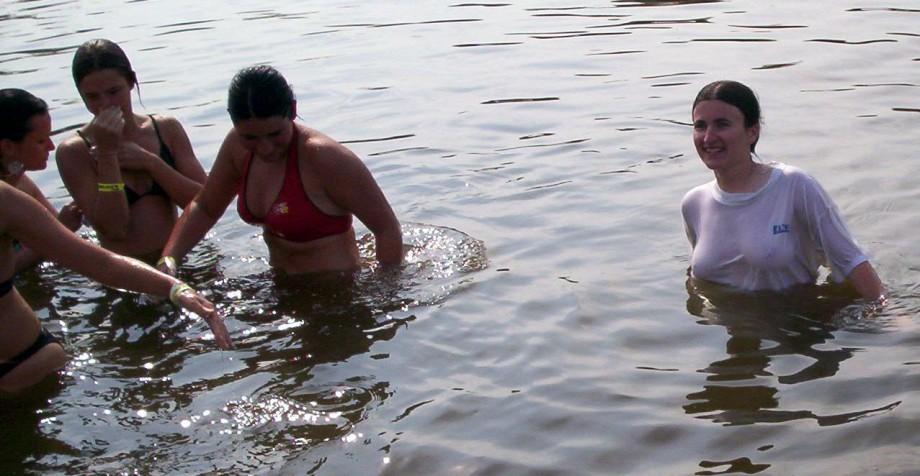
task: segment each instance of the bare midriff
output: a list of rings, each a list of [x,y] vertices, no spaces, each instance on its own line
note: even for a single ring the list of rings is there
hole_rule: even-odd
[[[270,264],[277,270],[289,274],[295,274],[324,271],[347,271],[357,269],[359,261],[359,256],[354,229],[352,228],[345,232],[306,242],[295,242],[283,239],[267,231],[263,231],[263,238],[268,247]]]
[[[0,299],[0,338],[0,361],[6,361],[29,347],[40,333],[40,324],[38,318],[17,291],[13,289]]]
[[[114,240],[97,233],[101,244],[104,248],[119,254],[136,257],[158,254],[164,246],[175,223],[177,215],[176,207],[163,196],[145,196],[131,206],[131,217],[126,237],[121,240]]]

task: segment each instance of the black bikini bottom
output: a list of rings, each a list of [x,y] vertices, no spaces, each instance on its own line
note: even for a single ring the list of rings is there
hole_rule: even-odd
[[[53,343],[59,343],[59,340],[52,334],[42,327],[37,338],[30,347],[5,362],[0,363],[0,379],[14,369],[21,363],[29,358],[47,345]]]

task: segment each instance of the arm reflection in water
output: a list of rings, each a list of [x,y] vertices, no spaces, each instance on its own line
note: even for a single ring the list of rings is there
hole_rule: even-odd
[[[794,292],[772,293],[740,292],[689,277],[687,283],[688,298],[686,306],[689,313],[700,318],[699,324],[724,326],[729,336],[726,345],[727,358],[713,362],[698,372],[707,374],[704,390],[686,395],[690,402],[683,406],[686,413],[728,425],[782,422],[801,419],[814,419],[822,426],[846,423],[876,412],[893,408],[897,402],[885,407],[849,413],[821,416],[810,410],[779,410],[779,389],[769,382],[775,378],[777,384],[792,385],[834,376],[839,371],[841,363],[851,358],[858,349],[844,347],[822,351],[834,338],[836,327],[832,322],[837,312],[853,302],[853,296],[842,287],[830,285],[804,287]],[[775,358],[785,356],[806,357],[814,362],[793,373],[777,375],[769,369]]]

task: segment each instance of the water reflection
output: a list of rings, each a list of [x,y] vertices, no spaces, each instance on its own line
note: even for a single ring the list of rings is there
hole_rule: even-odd
[[[720,3],[725,0],[615,0],[614,2],[617,7],[650,7],[671,6],[688,5],[697,4]]]
[[[822,415],[811,409],[793,410],[780,409],[780,385],[794,385],[831,377],[838,373],[842,364],[862,349],[835,346],[833,341],[840,315],[851,308],[855,297],[850,290],[831,284],[807,287],[790,293],[739,293],[691,278],[686,283],[688,294],[686,306],[689,313],[700,318],[699,324],[724,326],[729,337],[725,344],[727,358],[715,361],[699,371],[708,375],[703,390],[685,396],[690,402],[683,406],[686,413],[727,425],[743,425],[759,423],[776,423],[802,419],[814,419],[821,427],[848,423],[870,415],[891,410],[901,402],[896,402],[877,408],[837,414]],[[790,361],[796,364],[790,371],[783,371]],[[802,360],[810,362],[803,367],[798,362]]]
[[[199,319],[177,312],[168,302],[145,299],[139,295],[105,288],[54,264],[21,274],[18,284],[44,322],[56,318],[67,324],[68,348],[75,355],[60,381],[49,381],[50,391],[29,393],[29,408],[4,406],[0,416],[6,427],[30,430],[15,433],[17,442],[6,442],[7,453],[21,463],[38,447],[44,456],[29,465],[35,470],[84,473],[124,468],[127,460],[147,472],[249,471],[244,462],[257,458],[267,464],[277,464],[300,451],[338,438],[346,444],[364,438],[355,427],[392,394],[389,383],[372,375],[373,363],[390,357],[387,353],[368,354],[375,343],[392,339],[415,319],[415,309],[438,302],[472,284],[471,273],[487,266],[483,243],[453,229],[406,222],[403,227],[406,258],[401,270],[377,269],[372,235],[361,238],[358,248],[367,265],[355,273],[323,273],[289,276],[274,273],[259,256],[220,256],[223,252],[250,248],[210,238],[189,255],[181,276],[202,289],[227,317],[238,349],[218,353],[202,335],[204,329]],[[60,421],[42,413],[50,397],[68,401],[81,394],[80,408],[69,409]],[[74,447],[100,455],[93,462],[80,458]],[[124,440],[133,442],[130,449],[117,450]]]

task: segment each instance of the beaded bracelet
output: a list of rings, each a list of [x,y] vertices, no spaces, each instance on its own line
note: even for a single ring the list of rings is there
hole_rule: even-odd
[[[179,281],[171,287],[169,294],[169,298],[171,302],[177,306],[179,306],[179,295],[186,293],[195,293],[194,289],[186,283]]]
[[[122,182],[115,183],[98,183],[98,192],[119,192],[124,191],[126,185]]]

